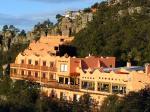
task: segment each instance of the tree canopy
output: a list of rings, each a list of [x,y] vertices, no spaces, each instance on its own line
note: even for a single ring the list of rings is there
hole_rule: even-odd
[[[126,1],[123,5],[119,4],[108,6],[106,1],[99,4],[98,9],[94,17],[93,21],[88,24],[87,28],[84,29],[75,35],[75,40],[73,41],[73,45],[77,48],[78,54],[78,56],[82,57],[88,55],[89,53],[95,55],[113,56],[117,57],[117,61],[122,63],[127,61],[129,60],[133,62],[137,65],[140,65],[150,61],[150,27],[150,19],[149,15],[145,9],[146,9],[150,6],[150,2],[147,0],[128,0],[128,2]],[[134,13],[130,14],[125,14],[127,13],[129,9],[133,9]],[[136,13],[138,12],[134,11],[137,7],[140,7],[141,11],[142,12]],[[122,15],[119,14],[120,11],[123,11]]]
[[[141,90],[138,92],[131,92],[127,95],[124,97],[122,97],[122,98],[115,95],[112,95],[106,98],[103,103],[101,107],[100,112],[150,112],[150,88],[146,88],[142,90]]]
[[[76,100],[73,102],[68,101],[64,99],[61,99],[61,100],[56,97],[52,97],[51,95],[50,97],[43,95],[39,84],[33,82],[22,80],[14,80],[12,81],[9,77],[3,76],[1,76],[0,79],[0,112],[98,112],[98,109],[95,108],[97,103],[93,100],[89,94],[82,95],[79,101]]]

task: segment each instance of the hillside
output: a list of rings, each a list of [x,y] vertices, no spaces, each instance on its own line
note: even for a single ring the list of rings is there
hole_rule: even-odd
[[[0,74],[3,69],[8,68],[9,70],[9,63],[15,62],[14,61],[15,59],[18,54],[19,53],[24,50],[24,49],[28,47],[28,45],[33,39],[37,40],[39,37],[38,33],[33,31],[27,33],[23,30],[20,31],[19,29],[12,25],[4,25],[1,31],[0,32]]]
[[[37,23],[39,24],[35,25],[34,30],[42,35],[48,35],[46,34],[53,35],[59,35],[68,36],[72,36],[77,33],[81,30],[87,26],[87,23],[93,20],[93,11],[89,8],[85,8],[87,9],[76,11],[69,11],[65,12],[65,14],[64,15],[58,14],[56,16],[57,22],[58,23],[54,24],[53,23],[49,21],[51,20],[46,20],[42,23]]]
[[[58,14],[56,17],[58,21],[55,25],[50,20],[46,20],[41,23],[36,24],[31,32],[26,33],[24,30],[20,31],[12,25],[9,26],[5,25],[0,33],[0,55],[1,59],[0,62],[0,66],[6,64],[13,62],[16,56],[20,51],[24,50],[33,39],[38,40],[41,35],[65,35],[69,36],[71,35],[75,35],[75,39],[72,44],[74,46],[77,48],[77,52],[79,57],[87,56],[89,54],[95,55],[112,56],[116,56],[119,64],[123,64],[127,61],[132,61],[135,65],[140,65],[146,62],[150,62],[150,28],[149,30],[150,22],[150,0],[128,0],[128,2],[125,0],[108,0],[108,2],[103,2],[99,4],[98,3],[94,4],[91,8],[87,8],[81,11],[70,11],[63,15]],[[93,9],[97,9],[96,14]]]
[[[93,21],[88,24],[87,28],[84,29],[75,35],[75,40],[73,41],[73,45],[77,47],[78,55],[82,57],[88,55],[89,53],[93,55],[95,55],[116,56],[119,63],[123,64],[123,62],[130,61],[134,62],[134,64],[139,65],[143,64],[146,62],[150,62],[150,1],[148,0],[127,0],[129,1],[121,0],[111,0],[108,2],[103,2],[99,4],[98,9],[94,17]]]

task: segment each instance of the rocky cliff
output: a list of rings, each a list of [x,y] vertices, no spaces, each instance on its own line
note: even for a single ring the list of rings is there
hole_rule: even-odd
[[[37,37],[33,32],[28,32],[27,34],[24,30],[20,31],[16,28],[13,26],[13,28],[10,28],[6,27],[7,25],[3,26],[5,27],[7,28],[3,28],[3,29],[0,33],[0,51],[2,52],[6,52],[15,44],[24,44],[28,43]]]
[[[54,27],[49,33],[53,35],[58,35],[58,34],[66,36],[70,36],[75,34],[79,32],[80,31],[85,28],[88,23],[89,22],[93,20],[93,14],[92,12],[76,11],[71,11],[67,12],[64,16],[63,15],[61,19]]]

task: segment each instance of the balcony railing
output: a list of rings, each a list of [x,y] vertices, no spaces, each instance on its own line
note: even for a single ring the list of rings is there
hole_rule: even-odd
[[[41,78],[41,82],[46,83],[48,83],[48,79],[46,78]]]
[[[39,77],[35,77],[31,76],[23,75],[11,74],[10,77],[13,78],[25,80],[36,81],[40,81],[40,78]]]
[[[11,64],[10,67],[15,67],[16,68],[20,67],[21,68],[32,69],[44,71],[51,71],[56,72],[56,67],[51,67],[43,66],[35,65],[31,65],[27,64],[29,65],[25,64]]]
[[[60,84],[56,82],[56,83],[51,84],[47,83],[49,84],[43,84],[42,86],[50,88],[62,89],[69,90],[73,90],[78,91],[79,89],[79,85],[72,85]]]
[[[23,80],[27,80],[35,82],[38,82],[42,84],[42,86],[48,87],[51,88],[65,89],[68,90],[79,90],[79,85],[73,85],[61,84],[59,83],[55,80],[48,80],[47,78],[43,78],[30,76],[25,75],[11,74],[10,77],[16,79]]]
[[[16,64],[12,63],[14,64],[10,64],[11,67],[20,67],[20,64]]]
[[[44,78],[40,77],[42,78],[38,77],[30,76],[26,75],[22,75],[18,74],[20,75],[16,74],[12,74],[11,72],[10,77],[13,78],[25,80],[36,81],[38,81],[45,84],[49,83],[53,83],[54,82],[55,84],[56,80],[49,79],[49,80],[46,78]]]
[[[75,89],[79,89],[79,85],[71,85],[63,84],[59,84],[59,87],[64,88]]]
[[[41,66],[41,70],[46,71],[56,71],[56,67],[51,67]]]

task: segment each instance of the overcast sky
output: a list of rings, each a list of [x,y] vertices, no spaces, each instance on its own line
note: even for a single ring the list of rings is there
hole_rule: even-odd
[[[65,11],[70,10],[77,10],[82,9],[88,7],[97,2],[99,2],[102,0],[1,0],[0,7],[0,27],[1,27],[6,24],[10,25],[11,24],[16,26],[22,29],[29,30],[38,22],[48,19],[49,19],[53,22],[57,21],[55,19],[56,14],[61,13],[59,14],[64,14]]]

